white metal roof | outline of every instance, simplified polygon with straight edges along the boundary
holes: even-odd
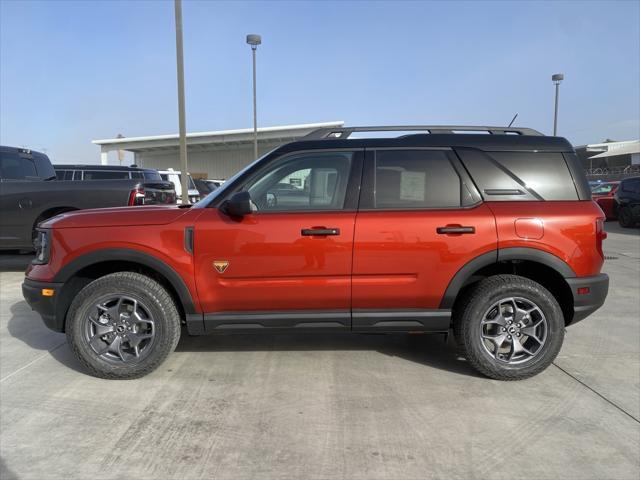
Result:
[[[640,140],[635,140],[637,141],[615,142],[622,144],[617,146],[614,148],[609,148],[608,150],[590,157],[588,158],[593,159],[602,158],[623,155],[635,154],[640,153]]]
[[[127,150],[132,152],[166,148],[178,146],[179,134],[170,134],[162,135],[138,137],[128,137],[96,140],[92,140],[93,144],[100,145],[103,150]],[[235,145],[253,142],[253,128],[187,133],[187,145],[193,145],[211,144],[216,145]],[[344,125],[343,121],[266,127],[257,128],[258,141],[289,141],[299,138],[316,129],[330,127],[339,127]]]

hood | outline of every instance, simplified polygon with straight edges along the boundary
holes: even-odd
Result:
[[[173,205],[169,206],[138,206],[92,209],[81,210],[63,213],[47,220],[40,225],[44,228],[76,228],[118,226],[160,225],[171,223],[186,213],[190,209]]]

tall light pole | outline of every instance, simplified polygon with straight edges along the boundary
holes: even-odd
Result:
[[[261,44],[261,36],[256,34],[248,34],[246,37],[246,42],[250,45],[252,50],[253,70],[253,118],[254,140],[254,158],[258,158],[257,133],[257,122],[256,77],[256,54],[257,46]]]
[[[182,204],[188,204],[189,200],[188,189],[186,131],[185,108],[184,77],[183,42],[182,19],[182,7],[181,0],[175,0],[176,49],[177,67],[178,100],[179,120],[179,153],[181,173],[181,188],[182,192],[181,196]]]
[[[564,74],[559,73],[552,75],[552,80],[555,85],[555,103],[554,118],[553,135],[556,136],[557,134],[557,124],[558,112],[559,90],[559,86],[561,82],[564,78]]]

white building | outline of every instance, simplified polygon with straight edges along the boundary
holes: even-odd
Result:
[[[640,165],[640,140],[631,140],[627,141],[611,141],[600,143],[590,144],[576,147],[575,150],[586,169],[621,168]]]
[[[226,179],[254,160],[253,139],[253,129],[240,129],[236,130],[187,133],[188,168],[191,173],[213,179]],[[155,136],[105,139],[91,141],[101,147],[101,164],[108,165],[108,151],[127,151],[134,153],[134,163],[144,168],[165,169],[170,167],[180,170],[179,153],[179,134]],[[314,130],[319,128],[343,126],[343,121],[258,128],[258,151],[261,155],[285,143],[297,140]]]

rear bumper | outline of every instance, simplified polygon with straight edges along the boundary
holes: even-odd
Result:
[[[575,323],[582,320],[594,312],[604,304],[608,292],[609,282],[609,277],[605,274],[600,274],[595,276],[583,277],[565,278],[572,291],[574,302],[574,315],[571,324]],[[589,288],[588,293],[579,294],[578,291],[585,288]]]
[[[38,313],[39,313],[47,327],[55,331],[60,332],[64,331],[64,319],[57,316],[57,302],[63,285],[62,283],[40,282],[25,278],[22,287],[23,296],[31,308]],[[42,289],[52,289],[54,292],[53,296],[46,296],[42,295]]]

